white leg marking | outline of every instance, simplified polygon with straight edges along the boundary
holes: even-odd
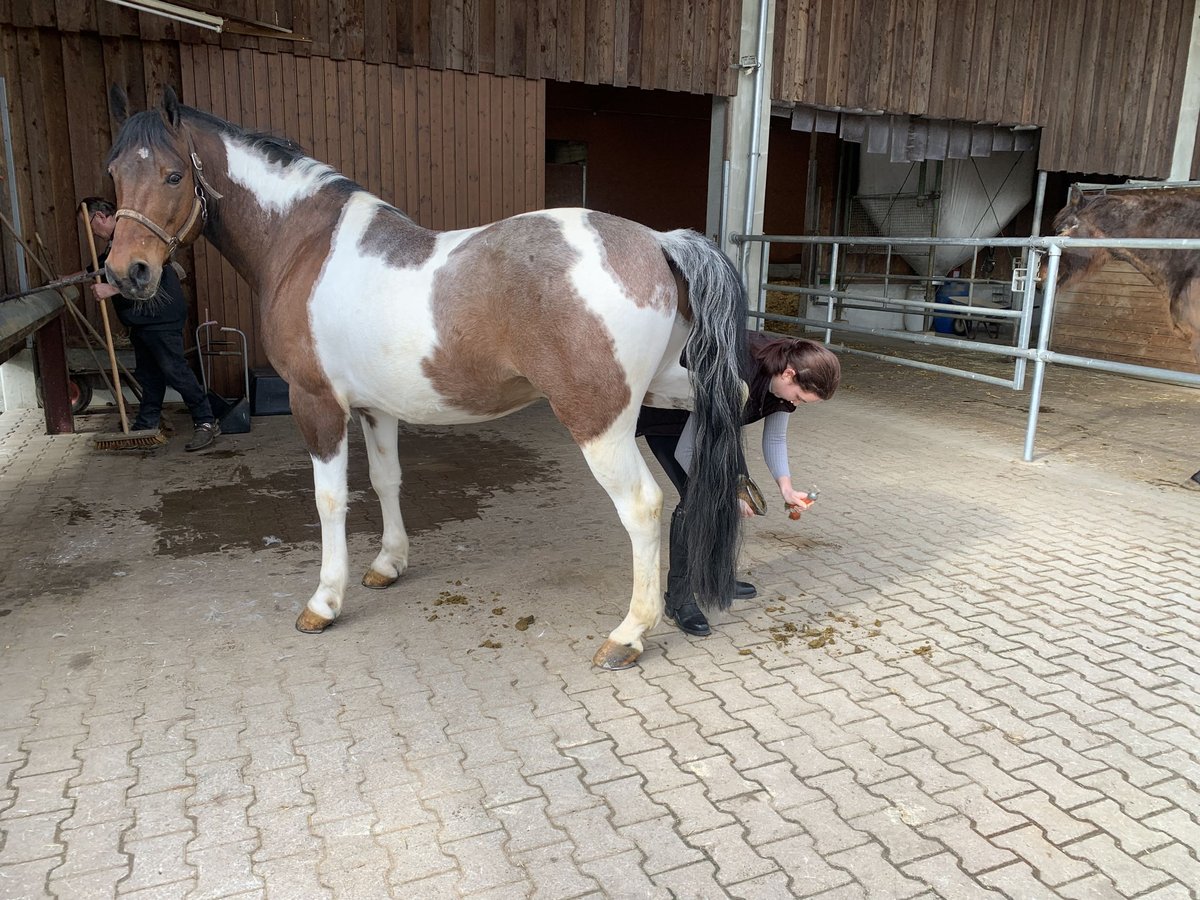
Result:
[[[629,611],[625,619],[609,636],[611,641],[643,650],[641,636],[660,621],[663,611],[660,564],[660,525],[663,495],[636,446],[633,433],[637,409],[636,405],[631,412],[622,416],[607,433],[581,449],[596,479],[608,492],[629,535],[632,544],[634,581]]]
[[[336,619],[340,612],[347,582],[348,560],[345,525],[348,492],[347,483],[348,443],[345,433],[335,454],[326,463],[313,456],[314,483],[317,507],[320,516],[322,533],[322,561],[320,573],[320,584],[308,603],[308,610],[327,619]]]
[[[389,579],[396,579],[408,566],[409,542],[404,526],[399,501],[399,490],[402,482],[401,469],[398,457],[398,419],[376,410],[369,410],[367,414],[360,417],[369,459],[370,480],[380,502],[384,526],[381,549],[371,566],[372,570]]]

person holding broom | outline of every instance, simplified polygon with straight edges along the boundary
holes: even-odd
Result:
[[[184,450],[191,452],[211,447],[220,431],[207,395],[185,359],[182,333],[187,317],[187,302],[173,264],[163,268],[157,296],[148,303],[136,303],[120,295],[115,286],[103,281],[92,284],[92,291],[98,302],[110,297],[119,319],[127,328],[135,357],[135,376],[142,388],[142,399],[132,430],[156,430],[160,428],[163,399],[168,386],[177,391],[191,413],[194,431]],[[115,206],[102,197],[88,197],[82,201],[87,210],[89,227],[96,238],[105,244],[98,258],[102,269],[109,250],[109,243],[116,227]]]

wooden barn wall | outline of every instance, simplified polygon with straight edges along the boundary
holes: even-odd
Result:
[[[44,244],[58,273],[77,271],[86,260],[86,240],[76,212],[79,197],[113,194],[103,163],[114,134],[105,87],[113,81],[126,85],[135,111],[160,97],[162,85],[171,84],[186,103],[205,108],[247,128],[283,134],[412,216],[419,224],[436,229],[468,227],[544,206],[545,82],[447,70],[440,71],[210,45],[0,26],[3,73],[8,87],[16,169],[0,188],[7,216],[7,187],[15,188],[20,203],[23,238]],[[203,240],[179,257],[192,276],[186,282],[197,312],[246,331],[252,344],[252,365],[266,365],[257,333],[249,287]],[[4,291],[16,290],[15,243],[6,233],[1,241]],[[217,381],[222,391],[240,391],[240,377],[224,366]],[[100,322],[89,293],[84,291],[90,319]],[[80,72],[103,72],[105,77],[79,77]]]
[[[1059,352],[1181,371],[1200,373],[1200,366],[1191,352],[1189,342],[1172,326],[1166,295],[1128,263],[1111,260],[1071,289],[1057,294],[1051,348]]]
[[[226,49],[261,49],[281,53],[446,70],[731,96],[737,89],[738,70],[730,67],[737,61],[742,0],[363,0],[223,0],[205,5],[229,14],[288,27],[311,40],[311,44],[216,33],[95,0],[0,0],[0,24],[100,33],[105,36],[216,45]]]
[[[776,99],[844,109],[862,109],[976,122],[1040,125],[1039,169],[1153,177],[1169,175],[1194,5],[1193,0],[1030,0],[1022,5],[1000,0],[777,0],[772,96]]]

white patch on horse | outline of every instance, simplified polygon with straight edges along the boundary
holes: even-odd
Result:
[[[271,162],[259,150],[226,135],[224,141],[227,159],[228,173],[231,180],[247,189],[265,211],[283,214],[294,204],[315,194],[324,184],[342,177],[332,167],[304,156],[286,166],[281,162]]]
[[[484,421],[497,416],[472,415],[448,404],[423,373],[421,362],[438,342],[430,301],[435,275],[454,248],[481,229],[473,229],[439,233],[432,256],[419,268],[394,269],[382,256],[361,255],[361,240],[383,202],[364,191],[353,194],[346,203],[331,242],[331,252],[308,300],[316,354],[336,394],[348,407],[377,409],[413,424],[453,424]]]
[[[637,386],[655,382],[656,392],[663,395],[657,402],[661,405],[690,406],[690,389],[686,387],[686,374],[678,365],[679,355],[688,332],[687,326],[664,331],[663,321],[677,318],[676,304],[645,303],[636,305],[626,294],[624,285],[614,279],[611,267],[606,266],[602,238],[587,222],[588,209],[557,209],[527,214],[544,216],[556,220],[561,226],[564,239],[581,256],[569,274],[576,290],[589,309],[601,318],[614,340],[617,360],[625,372],[627,383],[636,394]],[[663,257],[664,278],[670,279],[668,264]],[[683,374],[683,379],[665,377],[677,370]]]
[[[137,155],[140,159],[144,160],[148,159],[150,154],[148,148],[142,147],[137,151]]]

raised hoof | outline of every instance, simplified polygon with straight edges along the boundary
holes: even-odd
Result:
[[[627,669],[634,666],[641,652],[632,646],[621,644],[609,639],[599,648],[593,658],[594,665],[607,670],[613,671]]]
[[[302,633],[311,634],[317,634],[322,632],[334,621],[314,613],[306,607],[299,616],[295,624],[296,629]]]
[[[370,589],[379,590],[388,588],[398,580],[399,576],[390,577],[379,573],[373,569],[368,569],[362,579],[362,585]]]

